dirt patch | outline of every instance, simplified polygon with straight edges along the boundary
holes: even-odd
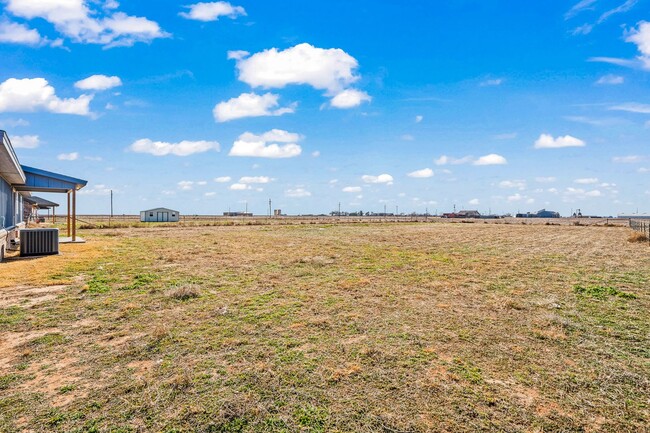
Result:
[[[21,347],[27,343],[35,339],[50,333],[56,333],[61,331],[56,328],[50,328],[48,329],[25,332],[6,332],[0,334],[0,368],[8,368],[21,354]]]
[[[0,308],[5,308],[13,306],[21,306],[27,308],[55,299],[60,294],[64,292],[69,286],[65,285],[51,285],[53,286],[33,287],[19,286],[11,288],[4,288],[0,290]]]
[[[20,385],[20,389],[32,392],[36,390],[44,395],[54,407],[61,407],[66,405],[78,398],[84,397],[87,393],[79,382],[85,368],[78,365],[78,358],[71,357],[67,357],[53,362],[45,361],[33,364],[24,372],[33,378]]]

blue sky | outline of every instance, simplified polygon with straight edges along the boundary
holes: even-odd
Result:
[[[566,214],[579,207],[587,214],[614,215],[620,212],[650,212],[650,17],[647,0],[596,0],[537,2],[487,1],[249,1],[196,3],[169,1],[0,0],[0,128],[6,129],[22,163],[90,180],[79,200],[80,213],[109,213],[109,189],[114,191],[115,212],[129,214],[157,206],[173,207],[186,214],[217,214],[229,209],[267,213],[268,202],[288,213],[326,213],[340,206],[346,210],[418,212],[450,212],[454,206],[503,213],[547,208]]]

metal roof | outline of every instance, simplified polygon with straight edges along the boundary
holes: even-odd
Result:
[[[52,192],[66,192],[72,190],[78,190],[86,186],[87,181],[80,179],[44,170],[22,165],[22,169],[25,174],[25,180],[23,185],[15,185],[14,188],[19,191]]]
[[[0,130],[0,177],[4,178],[9,184],[21,184],[25,182],[25,175],[19,163],[7,134],[4,130]]]
[[[59,205],[59,204],[36,196],[32,196],[30,197],[24,197],[24,201],[36,206],[40,209],[46,209],[56,207],[60,206]]]

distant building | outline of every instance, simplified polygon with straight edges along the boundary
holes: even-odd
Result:
[[[174,210],[166,208],[153,208],[155,209],[145,210],[140,212],[140,222],[178,222],[180,217],[179,211]]]
[[[557,212],[553,211],[549,211],[545,209],[542,209],[535,213],[527,212],[529,213],[520,213],[516,214],[517,219],[518,218],[560,218],[560,214]]]
[[[650,219],[650,214],[646,213],[633,213],[631,214],[620,214],[619,213],[618,218],[632,219]]]
[[[282,216],[282,212],[281,209],[274,209],[274,213],[273,211],[274,216]]]
[[[252,216],[254,215],[250,212],[232,212],[228,211],[223,213],[223,216]]]
[[[476,210],[460,210],[460,211],[452,213],[445,213],[441,216],[444,218],[481,218],[481,214]]]

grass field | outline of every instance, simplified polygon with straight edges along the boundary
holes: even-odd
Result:
[[[617,227],[425,223],[382,224],[292,225],[85,230],[79,234],[89,241],[80,245],[62,245],[62,254],[38,259],[11,259],[0,266],[0,431],[5,432],[470,432],[650,432],[650,248],[647,243],[628,243],[629,229]]]

